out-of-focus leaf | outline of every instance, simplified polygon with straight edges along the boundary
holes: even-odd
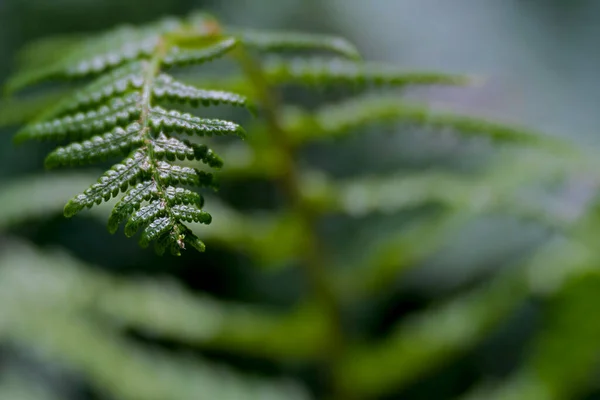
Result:
[[[471,293],[467,293],[436,308],[417,315],[407,317],[393,332],[390,336],[375,344],[366,344],[349,351],[346,357],[339,363],[336,377],[340,386],[362,397],[370,397],[379,395],[410,383],[423,374],[473,346],[481,340],[522,302],[526,295],[526,287],[521,280],[509,276],[500,278]]]
[[[35,380],[35,375],[20,373],[10,368],[3,368],[2,374],[0,376],[0,398],[7,400],[59,400],[62,398],[51,391],[50,388],[46,387]]]
[[[31,219],[44,217],[54,214],[61,214],[65,203],[73,193],[78,193],[89,185],[90,180],[96,179],[96,175],[81,173],[71,173],[67,174],[50,174],[36,175],[20,178],[14,182],[2,185],[0,192],[0,229]]]
[[[138,308],[139,313],[126,310],[119,316],[133,324],[143,324],[144,317],[153,317],[148,310],[153,309],[161,320],[151,322],[157,327],[165,328],[165,322],[184,327],[182,336],[188,338],[190,333],[207,335],[220,320],[201,318],[208,315],[199,302],[192,308],[188,302],[186,311],[155,304],[156,299],[168,300],[175,290],[158,286],[124,284],[117,288],[117,299],[111,300],[105,298],[113,292],[106,287],[107,278],[93,273],[74,260],[64,255],[38,252],[21,244],[11,243],[10,250],[0,254],[0,339],[32,349],[45,360],[61,362],[79,372],[101,391],[125,399],[229,399],[305,399],[309,397],[297,384],[248,378],[231,370],[189,357],[176,356],[136,344],[120,337],[113,327],[90,314],[90,308],[98,307],[105,312],[104,317],[119,315],[118,307],[126,305],[119,302],[142,301],[152,298],[153,303],[129,306]],[[198,318],[198,321],[190,321],[161,313],[176,313]],[[176,306],[182,304],[182,296],[172,299]],[[198,326],[203,323],[211,326],[208,331]],[[191,327],[193,332],[184,330]],[[191,309],[197,307],[196,313]],[[88,313],[81,313],[85,309]]]
[[[0,98],[0,127],[4,127],[18,125],[34,119],[40,115],[44,110],[57,103],[71,92],[69,89],[56,89],[56,90],[39,94],[9,98]]]
[[[548,148],[561,153],[570,150],[570,143],[523,128],[516,128],[510,125],[490,121],[486,119],[446,112],[436,110],[424,104],[418,104],[402,100],[395,96],[376,96],[368,95],[325,106],[313,114],[291,113],[286,124],[292,133],[296,143],[302,143],[319,139],[344,136],[360,127],[377,122],[394,121],[426,128],[441,130],[450,130],[460,135],[485,137],[498,142],[520,143]]]
[[[12,251],[0,255],[0,279],[13,288],[2,293],[0,297],[5,303],[14,305],[41,302],[62,312],[76,313],[85,309],[89,317],[102,316],[101,320],[109,326],[131,328],[148,334],[202,347],[225,349],[235,349],[239,352],[277,359],[313,359],[317,357],[329,335],[328,329],[329,325],[320,309],[308,303],[286,314],[257,307],[219,302],[206,297],[194,295],[171,281],[144,278],[130,279],[117,278],[95,271],[79,261],[60,253],[42,253],[30,248],[16,245]]]
[[[551,166],[551,157],[533,154],[527,159],[503,158],[501,162],[494,163],[485,172],[474,174],[463,174],[432,170],[399,174],[386,177],[371,175],[348,179],[344,181],[333,181],[321,173],[308,172],[303,175],[303,194],[306,201],[322,212],[339,212],[358,217],[373,213],[392,214],[399,211],[431,204],[438,204],[456,212],[476,214],[499,212],[519,218],[534,220],[552,227],[565,227],[570,223],[569,219],[541,207],[535,197],[521,195],[521,191],[530,185],[545,181],[565,180],[569,173],[559,164]]]
[[[482,391],[490,399],[528,400],[534,398],[542,400],[554,400],[579,398],[590,391],[590,382],[594,379],[600,357],[600,323],[593,317],[600,299],[600,275],[597,271],[597,259],[589,268],[564,282],[551,299],[546,310],[546,318],[524,364],[506,383]],[[476,398],[474,393],[470,398]]]
[[[338,364],[337,379],[342,387],[362,396],[376,396],[405,385],[477,344],[498,324],[502,321],[519,305],[530,296],[549,295],[571,276],[579,274],[590,267],[587,251],[576,243],[565,241],[549,242],[516,270],[509,269],[474,291],[462,295],[428,311],[408,317],[398,325],[386,339],[374,344],[364,344],[349,352],[348,356]],[[545,268],[549,271],[548,275],[538,276]]]
[[[371,248],[366,248],[362,257],[352,266],[344,269],[333,278],[332,283],[349,300],[356,301],[364,297],[368,297],[386,288],[389,284],[400,276],[406,269],[413,267],[440,248],[452,233],[456,232],[469,217],[463,214],[443,213],[413,223],[408,227],[386,237]]]
[[[274,57],[263,62],[263,71],[270,84],[282,84],[286,83],[305,84],[322,86],[332,84],[361,85],[375,85],[401,87],[412,85],[467,85],[471,80],[467,77],[436,72],[410,71],[375,63],[358,63],[340,59],[323,58],[319,57],[286,59]]]

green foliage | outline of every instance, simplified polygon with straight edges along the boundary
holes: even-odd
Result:
[[[195,299],[178,287],[168,283],[150,282],[121,282],[101,274],[61,253],[44,254],[18,243],[11,243],[12,251],[2,253],[0,264],[2,279],[2,310],[0,320],[0,337],[24,345],[31,346],[39,357],[59,361],[67,367],[76,368],[101,392],[124,399],[186,399],[199,398],[240,399],[307,399],[309,394],[296,384],[284,381],[267,381],[246,377],[224,367],[143,347],[133,343],[120,333],[119,326],[126,325],[167,333],[175,332],[180,337],[205,342],[217,335],[224,324],[240,318],[247,318],[233,307],[224,307],[208,299]],[[156,305],[163,309],[158,319]],[[82,345],[86,355],[81,356]],[[88,313],[91,306],[95,311]]]
[[[22,223],[61,212],[69,218],[90,207],[89,216],[107,221],[110,234],[122,228],[127,237],[138,235],[143,248],[153,243],[158,254],[177,254],[189,246],[205,251],[204,241],[242,255],[262,269],[301,265],[312,292],[285,310],[229,303],[197,294],[160,278],[134,279],[104,274],[64,254],[43,252],[22,243],[0,253],[0,292],[12,301],[0,302],[0,334],[7,340],[35,349],[42,356],[78,370],[99,392],[122,399],[252,398],[299,399],[310,397],[300,384],[250,378],[196,357],[183,358],[128,338],[130,331],[189,347],[271,360],[279,365],[308,365],[326,370],[326,395],[336,399],[366,399],[395,394],[474,348],[529,299],[558,297],[559,309],[520,370],[503,385],[481,385],[467,395],[476,398],[566,399],[584,392],[597,352],[597,325],[580,330],[595,299],[597,275],[591,271],[598,259],[595,243],[599,225],[594,199],[572,214],[543,203],[556,187],[581,174],[599,182],[597,158],[569,142],[521,128],[444,110],[370,89],[404,90],[417,85],[469,85],[474,79],[444,73],[401,70],[392,66],[360,61],[357,49],[345,40],[325,35],[252,31],[225,28],[205,13],[184,18],[171,18],[137,28],[122,27],[98,36],[50,39],[26,48],[19,58],[20,70],[6,86],[9,93],[49,80],[73,80],[77,89],[14,98],[17,114],[10,116],[0,111],[0,124],[28,123],[14,136],[17,143],[33,139],[61,142],[45,159],[46,168],[69,167],[118,160],[93,183],[90,174],[51,174],[14,181],[0,190],[0,227],[4,232]],[[385,335],[372,340],[346,329],[345,313],[388,293],[400,276],[439,251],[480,216],[499,216],[540,227],[561,239],[548,242],[488,281],[395,323]],[[330,146],[331,153],[358,136],[385,125],[399,125],[398,133],[411,128],[450,132],[462,143],[484,143],[491,156],[475,171],[408,170],[334,178],[318,164],[299,157],[308,146]],[[215,175],[199,168],[203,165],[220,171],[227,182],[257,179],[273,183],[282,194],[283,204],[275,209],[239,209],[193,187],[218,189]],[[333,245],[320,236],[319,221],[334,215],[361,224],[364,217],[384,217],[392,228],[368,231],[364,226],[343,244],[350,254],[339,258]],[[348,86],[362,93],[342,101],[310,101],[306,107],[286,105],[281,86]],[[242,106],[258,117],[245,128],[227,119],[204,118],[190,113],[215,105]],[[189,67],[229,58],[243,71],[208,78]],[[580,343],[582,350],[563,357],[560,338],[567,336]],[[406,224],[397,217],[410,211],[419,215]],[[62,194],[79,192],[66,206]],[[226,135],[247,139],[242,143],[217,137]],[[563,359],[570,372],[564,374]]]

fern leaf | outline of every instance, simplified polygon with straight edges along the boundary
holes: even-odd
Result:
[[[394,389],[415,381],[434,365],[438,365],[482,340],[489,331],[508,316],[525,299],[526,287],[520,276],[505,275],[496,278],[494,282],[484,287],[450,301],[440,307],[412,316],[398,325],[387,339],[373,345],[364,345],[349,352],[347,356],[340,364],[336,375],[339,383],[343,387],[362,397],[378,397]]]
[[[264,52],[276,52],[306,50],[322,50],[332,52],[350,59],[360,59],[360,54],[354,45],[343,38],[335,36],[323,34],[314,34],[295,32],[273,32],[253,30],[246,30],[241,32],[237,35],[242,43],[249,48]]]
[[[159,177],[167,184],[178,184],[201,186],[217,188],[217,184],[212,174],[201,171],[195,168],[184,167],[167,163],[159,160],[156,164],[156,168],[159,174]]]
[[[334,84],[357,85],[380,85],[402,87],[409,85],[464,85],[469,83],[469,79],[464,76],[430,72],[409,72],[385,65],[373,63],[357,63],[342,59],[314,58],[296,58],[292,59],[272,58],[264,62],[264,72],[270,83],[276,84],[291,83],[323,86]]]
[[[161,131],[169,133],[173,132],[184,133],[191,135],[207,136],[235,134],[245,139],[245,130],[239,125],[229,121],[214,119],[206,119],[192,116],[192,115],[174,110],[168,111],[158,106],[152,108],[150,112],[149,125],[154,131],[159,132]]]
[[[156,196],[158,189],[155,182],[151,181],[139,182],[135,187],[128,191],[124,197],[115,205],[111,212],[108,222],[108,229],[110,233],[114,234],[117,230],[120,224],[128,219],[135,210],[139,209],[141,204],[145,201],[147,201]]]
[[[147,65],[146,61],[134,61],[100,76],[86,86],[79,90],[72,96],[59,103],[44,116],[48,118],[78,111],[87,111],[106,102],[107,100],[124,95],[129,91],[141,91],[144,81],[143,72]]]
[[[199,145],[185,140],[181,140],[173,138],[168,138],[164,135],[162,135],[155,141],[154,154],[157,158],[161,159],[165,158],[170,161],[189,159],[187,160],[198,160],[203,162],[213,168],[221,168],[223,164],[221,158],[205,145]]]
[[[48,112],[46,111],[55,105],[62,102],[66,97],[70,97],[71,91],[70,89],[61,88],[43,93],[13,98],[0,98],[0,128],[3,127],[20,125],[31,121]]]
[[[32,400],[60,400],[61,396],[56,393],[51,386],[46,383],[31,379],[30,374],[24,371],[18,371],[22,368],[12,368],[9,361],[5,362],[6,366],[3,369],[3,373],[0,379],[0,398],[7,399]]]
[[[298,143],[325,137],[334,137],[343,136],[362,126],[378,122],[393,121],[421,127],[436,129],[450,129],[459,134],[487,137],[495,141],[542,145],[554,150],[565,152],[570,146],[561,140],[519,127],[514,127],[480,118],[460,115],[452,113],[437,111],[427,106],[403,101],[393,97],[380,97],[366,96],[352,99],[336,104],[328,105],[317,111],[314,115],[290,114],[288,125]]]
[[[198,49],[193,49],[182,47],[174,46],[164,58],[162,62],[163,66],[167,67],[182,66],[193,64],[195,65],[211,61],[223,56],[231,51],[237,46],[238,42],[235,38],[225,37],[226,38],[221,38],[212,43],[207,43],[205,47]]]
[[[147,247],[151,241],[159,238],[168,232],[175,227],[173,220],[168,217],[164,217],[156,218],[159,214],[155,214],[150,216],[146,219],[140,222],[140,225],[144,224],[146,227],[142,234],[139,242],[142,247]]]
[[[46,159],[46,167],[70,166],[96,162],[119,156],[127,156],[124,161],[116,164],[88,189],[68,202],[63,213],[68,217],[125,192],[125,196],[114,208],[108,223],[109,232],[115,232],[120,224],[125,222],[125,235],[130,236],[141,230],[140,243],[144,247],[156,240],[156,250],[161,253],[168,249],[176,255],[186,244],[203,251],[204,245],[183,222],[211,223],[212,217],[200,209],[202,202],[188,192],[177,192],[175,185],[191,185],[216,188],[217,184],[212,174],[190,167],[171,164],[176,161],[189,160],[200,161],[213,168],[221,168],[222,160],[207,146],[172,137],[172,133],[206,136],[235,134],[243,138],[246,134],[242,127],[230,121],[201,118],[174,110],[168,110],[154,104],[158,100],[176,101],[193,105],[228,104],[248,107],[246,98],[231,92],[199,89],[178,81],[160,70],[165,67],[190,63],[198,64],[222,56],[235,47],[237,39],[208,33],[190,41],[185,38],[188,20],[166,20],[138,28],[121,28],[103,35],[83,40],[48,69],[33,70],[15,78],[12,88],[46,78],[97,75],[112,68],[69,98],[46,111],[38,121],[22,129],[15,137],[16,142],[32,139],[77,140],[51,152]],[[38,75],[31,81],[31,74]]]
[[[404,272],[411,268],[418,266],[420,262],[441,249],[448,239],[469,221],[469,215],[449,212],[419,220],[397,233],[384,235],[386,237],[378,237],[371,246],[366,245],[349,270],[335,276],[333,280],[336,286],[340,288],[340,292],[350,300],[366,298],[382,291],[392,282],[396,281],[402,277]]]
[[[90,37],[83,34],[63,34],[39,39],[25,44],[22,48],[18,50],[15,59],[17,67],[23,71],[36,68],[46,65],[54,65],[65,53],[70,51],[81,44],[83,40]]]
[[[154,200],[134,213],[129,219],[124,230],[126,236],[131,237],[143,226],[148,225],[166,213],[166,205],[160,200]],[[170,222],[167,217],[167,222]]]
[[[203,206],[204,202],[203,198],[197,193],[184,188],[168,187],[165,192],[166,192],[166,196],[169,202],[173,204],[196,205],[199,207]]]
[[[315,329],[311,323],[320,322],[310,318],[313,314],[294,315],[280,328],[271,314],[224,304],[190,294],[170,282],[116,279],[64,254],[53,252],[40,252],[31,246],[11,242],[11,250],[0,254],[0,292],[15,300],[0,303],[0,335],[21,348],[30,349],[45,362],[63,364],[71,370],[75,370],[93,386],[107,395],[127,400],[142,399],[177,400],[186,399],[258,399],[306,400],[310,398],[302,387],[288,380],[254,378],[189,355],[176,355],[130,341],[116,329],[114,322],[170,337],[189,339],[193,342],[207,343],[225,328],[234,330],[228,340],[233,343],[240,326],[248,336],[241,338],[250,349],[257,350],[257,335],[268,334],[261,342],[272,348],[284,347],[295,353],[301,353],[289,332],[297,333],[302,326],[313,337],[320,337],[322,332]],[[236,320],[230,325],[230,315]]]
[[[140,179],[140,175],[148,171],[149,167],[149,160],[143,151],[138,150],[121,163],[115,165],[102,176],[97,182],[87,189],[81,194],[69,201],[65,207],[65,216],[71,217],[85,208],[90,208],[95,204],[99,204],[116,196],[122,191],[126,191],[130,184],[134,184],[136,180]]]
[[[600,346],[597,339],[600,334],[600,323],[589,317],[595,312],[600,286],[600,277],[596,269],[597,259],[586,265],[588,269],[573,274],[563,285],[558,287],[553,299],[553,307],[540,332],[539,337],[525,361],[525,368],[512,379],[516,381],[525,380],[532,386],[537,386],[547,393],[549,398],[560,399],[580,398],[590,390],[587,383],[594,379],[597,362],[597,356]],[[575,348],[566,350],[564,343],[572,343]],[[531,375],[526,373],[532,371]]]
[[[174,215],[178,218],[185,221],[190,222],[199,222],[207,224],[211,222],[211,215],[203,211],[185,204],[176,204],[172,209]]]
[[[224,91],[214,90],[203,90],[176,80],[172,77],[166,74],[161,74],[157,79],[153,91],[153,95],[160,100],[166,100],[189,104],[195,107],[199,105],[207,106],[211,105],[224,104],[239,106],[248,107],[248,102],[246,97],[238,94]]]
[[[80,191],[89,186],[89,181],[95,179],[94,174],[74,173],[60,175],[55,173],[42,176],[32,176],[22,177],[16,181],[5,183],[0,187],[0,223],[0,231],[18,224],[39,218],[62,213],[64,206],[64,193],[71,193]]]
[[[110,132],[79,143],[73,143],[67,146],[58,148],[49,154],[46,159],[45,164],[47,168],[55,168],[61,166],[74,166],[103,161],[111,157],[128,155],[132,149],[138,147],[143,143],[142,128],[136,121],[125,129],[118,127],[114,129]]]
[[[125,97],[112,99],[109,104],[101,107],[94,111],[90,111],[85,113],[78,113],[72,116],[70,115],[52,120],[36,123],[18,132],[14,139],[17,144],[29,139],[46,140],[82,139],[92,136],[94,134],[108,131],[118,126],[123,126],[138,118],[141,112],[138,105],[142,97],[136,92]]]

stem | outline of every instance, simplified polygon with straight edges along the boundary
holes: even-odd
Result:
[[[329,330],[330,335],[326,351],[323,355],[323,362],[328,385],[335,387],[330,387],[332,399],[349,400],[348,394],[341,393],[334,383],[333,373],[340,360],[345,348],[345,337],[339,303],[326,271],[326,263],[323,258],[315,227],[317,216],[313,210],[303,199],[298,171],[294,161],[295,149],[289,138],[289,134],[285,129],[280,121],[281,109],[281,103],[278,97],[271,88],[260,66],[240,45],[235,51],[235,56],[255,88],[259,102],[263,104],[263,110],[270,138],[283,154],[283,170],[279,179],[279,184],[291,205],[292,212],[300,218],[306,237],[302,263],[305,273],[314,292],[315,297],[326,314],[330,325]]]
[[[165,38],[161,38],[149,63],[146,67],[142,92],[140,121],[150,164],[152,178],[157,189],[157,194],[164,206],[167,214],[172,221],[177,221],[170,208],[166,205],[167,201],[165,193],[165,188],[158,172],[158,167],[154,153],[154,139],[149,124],[152,107],[152,89],[157,75],[159,74],[162,61],[171,47],[171,42]],[[178,224],[174,224],[172,230],[174,237],[178,238],[178,246],[185,249],[184,241],[180,238],[181,231]]]

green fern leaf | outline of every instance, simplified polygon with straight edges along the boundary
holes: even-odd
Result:
[[[65,216],[71,217],[85,208],[90,208],[95,204],[99,204],[116,196],[122,191],[126,191],[130,184],[134,184],[136,180],[140,179],[143,174],[149,172],[150,166],[150,162],[146,155],[143,151],[139,150],[120,163],[115,165],[102,176],[97,182],[87,189],[81,194],[69,201],[65,207]]]
[[[198,194],[187,189],[182,188],[168,187],[165,192],[167,199],[170,204],[174,204],[195,205],[199,207],[202,207],[204,203],[203,197]]]
[[[150,110],[149,126],[156,132],[162,131],[167,133],[176,132],[191,135],[207,136],[235,134],[245,139],[245,130],[240,126],[232,122],[228,121],[213,119],[204,119],[174,110],[169,111],[157,106]]]
[[[227,336],[222,348],[234,346],[240,342],[251,350],[263,350],[263,342],[269,350],[281,348],[293,354],[301,353],[294,335],[288,334],[308,325],[312,337],[320,337],[322,324],[314,318],[282,317],[265,310],[230,305],[207,298],[194,296],[171,282],[134,279],[116,279],[65,254],[54,252],[41,252],[23,243],[10,242],[10,251],[0,253],[0,292],[15,300],[0,303],[0,335],[21,348],[30,349],[45,362],[58,363],[76,371],[99,391],[115,398],[127,400],[150,399],[171,400],[194,399],[234,399],[238,400],[264,399],[307,400],[311,398],[304,388],[289,379],[250,377],[227,367],[183,354],[162,351],[130,340],[114,325],[128,326],[190,343],[206,343],[216,336]]]
[[[10,91],[43,79],[79,77],[93,75],[100,76],[68,98],[45,111],[40,119],[21,130],[15,137],[16,142],[32,139],[46,139],[75,141],[51,151],[46,160],[46,167],[71,166],[97,162],[120,156],[126,158],[106,172],[97,182],[65,205],[64,214],[69,218],[86,208],[90,208],[124,192],[124,197],[115,206],[109,218],[108,228],[113,234],[124,221],[125,233],[129,237],[141,230],[140,244],[145,247],[155,240],[157,252],[161,253],[168,249],[175,255],[187,244],[203,251],[204,245],[183,223],[194,222],[208,224],[213,218],[200,209],[203,203],[200,196],[186,190],[178,191],[176,185],[191,185],[217,189],[217,183],[212,174],[190,167],[172,164],[184,160],[200,161],[213,168],[220,168],[224,162],[205,145],[193,143],[171,135],[179,133],[201,136],[228,135],[246,136],[242,126],[229,121],[202,118],[156,105],[157,101],[185,103],[195,106],[222,104],[250,107],[245,97],[231,92],[201,89],[178,81],[160,70],[175,65],[203,63],[226,54],[238,44],[237,38],[221,36],[210,27],[214,20],[196,17],[186,20],[169,19],[138,28],[120,28],[97,37],[86,38],[75,44],[51,66],[37,69],[33,67],[7,85]]]
[[[165,158],[170,161],[181,160],[198,160],[203,162],[213,168],[221,168],[223,164],[221,158],[205,145],[199,145],[185,140],[181,140],[173,138],[168,138],[164,135],[161,135],[155,142],[154,154],[157,158],[161,159]]]
[[[40,94],[36,94],[14,98],[0,98],[0,127],[15,126],[27,123],[38,118],[43,114],[44,115],[57,104],[61,103],[66,97],[70,97],[71,90],[62,88]]]
[[[377,122],[393,121],[421,127],[436,129],[451,129],[458,134],[487,137],[494,141],[519,143],[540,145],[567,154],[570,146],[564,141],[522,128],[514,127],[480,118],[467,116],[435,110],[425,105],[406,102],[393,97],[381,96],[366,96],[352,99],[336,104],[325,106],[314,114],[308,115],[296,112],[290,114],[287,123],[295,141],[302,143],[319,138],[343,136],[362,126]]]
[[[79,143],[73,143],[67,146],[58,148],[49,154],[46,159],[45,164],[47,168],[55,168],[59,166],[72,166],[103,161],[110,157],[121,155],[126,155],[135,147],[137,147],[143,143],[142,128],[136,121],[125,129],[118,127],[114,129],[110,132]]]
[[[159,173],[159,177],[167,184],[178,184],[201,186],[216,188],[218,187],[216,182],[212,174],[193,168],[172,165],[166,162],[158,161],[156,164],[156,169]]]
[[[136,91],[141,92],[144,81],[143,72],[147,65],[145,61],[136,61],[110,71],[106,74],[99,77],[97,79],[78,91],[72,96],[59,103],[44,116],[48,118],[78,111],[87,111],[106,102],[108,100],[115,97],[124,95],[129,91]]]
[[[341,386],[362,397],[376,397],[416,380],[430,369],[432,365],[439,365],[482,340],[489,331],[507,317],[524,299],[527,293],[526,286],[520,276],[504,274],[485,286],[452,300],[441,306],[413,316],[399,324],[388,337],[378,343],[370,345],[366,344],[350,352],[340,365],[336,376]]]
[[[358,63],[343,59],[335,58],[322,58],[318,57],[285,59],[276,57],[264,61],[264,72],[269,81],[274,84],[290,83],[316,85],[320,86],[334,84],[357,85],[381,85],[402,87],[409,85],[437,84],[450,85],[463,85],[468,84],[470,80],[464,76],[430,72],[411,72],[381,64],[373,63]]]
[[[21,223],[52,215],[57,215],[62,213],[64,206],[64,193],[75,193],[86,188],[91,180],[97,177],[93,174],[73,173],[60,175],[52,173],[52,174],[23,177],[12,182],[3,183],[0,189],[0,203],[2,207],[0,211],[0,231]]]
[[[252,30],[246,30],[241,32],[237,35],[242,43],[247,47],[253,49],[263,52],[278,52],[300,50],[322,50],[332,52],[351,59],[360,59],[360,54],[354,45],[343,38],[324,34],[312,34],[296,32],[275,32]]]
[[[186,103],[196,107],[199,105],[208,106],[210,105],[225,104],[248,107],[248,101],[246,97],[238,94],[224,91],[199,89],[195,87],[176,80],[170,76],[162,73],[156,80],[156,84],[153,89],[153,94],[157,99],[162,100],[175,101],[181,103]]]
[[[165,67],[183,66],[193,64],[195,65],[211,61],[223,56],[233,50],[238,45],[238,41],[234,38],[228,37],[216,39],[216,42],[210,41],[205,43],[205,47],[198,49],[190,49],[190,48],[174,46],[164,58],[163,63]]]
[[[109,104],[101,107],[96,110],[84,113],[80,112],[74,115],[68,115],[64,117],[42,122],[36,123],[25,128],[18,132],[14,139],[17,144],[29,139],[48,140],[83,139],[91,136],[94,134],[108,131],[118,126],[123,126],[136,119],[140,116],[141,111],[138,105],[141,100],[141,96],[136,92],[125,97],[112,99]]]
[[[108,222],[108,229],[110,233],[114,234],[117,230],[120,224],[128,219],[135,210],[139,209],[142,203],[149,200],[157,195],[158,189],[155,182],[151,181],[139,182],[135,187],[128,191],[124,197],[118,202],[112,210]]]

